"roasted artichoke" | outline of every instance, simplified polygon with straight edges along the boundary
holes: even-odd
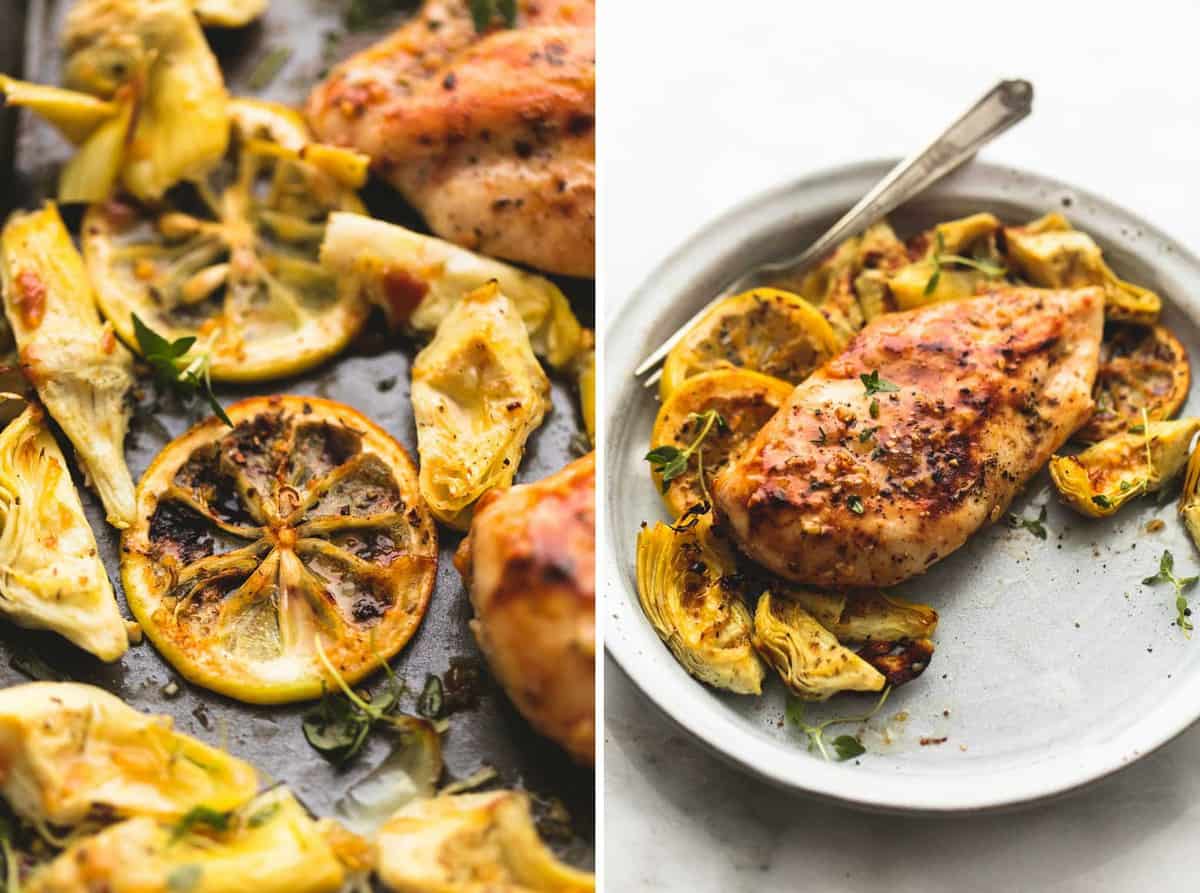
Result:
[[[462,530],[469,525],[475,502],[487,489],[510,486],[516,474],[529,436],[538,428],[550,406],[550,385],[531,348],[529,337],[517,309],[494,281],[462,297],[443,318],[432,341],[417,355],[412,368],[412,401],[417,429],[421,492],[434,515],[444,523]]]
[[[114,661],[128,650],[127,632],[110,583],[62,453],[39,407],[30,405],[0,432],[0,612],[22,627],[50,629],[105,661]]]
[[[219,67],[187,0],[79,0],[68,13],[64,31],[65,85],[130,109],[124,131],[114,125],[111,133],[104,133],[118,118],[110,119],[85,139],[81,153],[94,156],[65,182],[60,197],[65,202],[102,200],[111,192],[110,171],[119,168],[124,188],[142,200],[158,199],[178,181],[202,175],[224,155],[228,137],[227,95]],[[88,152],[89,146],[103,135],[107,151]]]
[[[1112,436],[1073,456],[1053,456],[1049,464],[1050,474],[1062,500],[1084,515],[1097,518],[1110,516],[1129,501],[1145,493],[1158,491],[1187,465],[1191,441],[1200,428],[1200,417],[1171,421],[1147,422],[1134,430]]]
[[[277,786],[217,824],[200,823],[190,826],[143,817],[127,819],[73,842],[55,859],[34,871],[23,891],[30,893],[139,893],[143,891],[187,891],[191,893],[333,893],[342,889],[347,872],[325,834],[326,822],[314,822],[286,788]]]
[[[144,715],[100,688],[84,684],[39,682],[0,690],[0,762],[7,768],[0,782],[0,792],[17,815],[33,823],[72,826],[97,813],[120,817],[147,817],[174,822],[198,805],[221,812],[244,805],[256,792],[257,776],[253,766],[173,730],[170,717]]]
[[[1004,271],[994,256],[994,245],[990,238],[1001,228],[1000,220],[988,213],[982,213],[939,224],[913,241],[920,258],[898,270],[887,282],[892,298],[900,310],[907,310],[928,304],[970,297],[976,294],[980,287],[1001,277]]]
[[[1192,453],[1186,466],[1185,476],[1179,503],[1179,513],[1193,542],[1200,549],[1200,449],[1196,449]]]
[[[390,819],[378,832],[379,875],[385,886],[397,893],[482,893],[485,889],[515,893],[591,893],[595,888],[594,876],[561,863],[540,839],[532,819],[528,796],[520,792],[500,790],[474,794],[444,795],[411,803]]]
[[[267,9],[268,0],[191,0],[194,13],[201,24],[207,27],[236,28],[243,27],[260,18]]]
[[[754,618],[754,646],[767,662],[776,669],[786,686],[796,695],[804,700],[822,701],[841,691],[880,691],[887,682],[883,674],[846,647],[796,601],[764,592],[759,599]]]
[[[548,279],[464,249],[452,243],[358,214],[336,213],[331,215],[321,248],[321,262],[340,279],[343,288],[359,292],[383,309],[391,326],[405,326],[419,333],[433,333],[467,293],[493,280],[515,306],[528,331],[534,351],[556,369],[568,365],[581,349],[584,335],[562,291]]]
[[[752,645],[753,621],[743,599],[733,550],[713,533],[711,512],[684,519],[675,527],[659,523],[639,531],[637,550],[637,577],[639,600],[647,618],[682,666],[696,678],[714,687],[742,694],[760,694],[765,670]]]
[[[577,388],[581,414],[589,441],[594,447],[595,443],[595,348],[593,331],[585,329],[582,347],[572,364]]]
[[[118,340],[110,326],[101,322],[86,271],[54,204],[49,203],[39,211],[13,215],[0,236],[5,312],[14,332],[23,367],[47,410],[71,441],[86,479],[102,499],[109,523],[118,528],[128,527],[134,517],[134,486],[124,458],[124,446],[131,410],[125,398],[133,384],[132,358]]]
[[[1105,314],[1107,319],[1148,324],[1156,323],[1161,311],[1161,298],[1151,291],[1119,279],[1105,263],[1099,247],[1088,234],[1073,229],[1062,215],[1053,212],[1022,227],[1005,228],[1006,254],[1019,271],[1035,285],[1054,288],[1101,286],[1105,291]]]

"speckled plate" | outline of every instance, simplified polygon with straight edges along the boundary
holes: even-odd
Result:
[[[685,241],[608,320],[606,351],[606,512],[604,613],[607,648],[644,693],[673,720],[718,754],[770,782],[867,808],[923,812],[981,811],[1032,803],[1081,787],[1124,767],[1171,739],[1200,717],[1200,634],[1188,640],[1176,625],[1171,586],[1147,587],[1140,581],[1155,572],[1163,549],[1172,550],[1180,576],[1200,572],[1200,557],[1177,517],[1175,502],[1136,501],[1111,520],[1088,521],[1056,502],[1044,469],[1015,500],[1012,511],[1030,518],[1048,503],[1047,540],[999,524],[979,532],[961,549],[897,591],[936,607],[941,616],[934,662],[921,678],[896,690],[871,722],[832,728],[828,737],[861,730],[867,754],[845,763],[827,762],[807,749],[804,735],[784,719],[785,691],[773,678],[760,699],[717,693],[688,676],[658,639],[636,600],[635,539],[641,521],[667,520],[643,459],[658,402],[656,391],[643,389],[631,374],[638,361],[747,268],[798,252],[885,174],[892,161],[842,167],[791,183],[743,203]],[[1194,356],[1200,356],[1200,260],[1150,224],[1097,196],[1030,173],[975,161],[890,218],[902,237],[940,221],[984,210],[1016,223],[1056,209],[1096,238],[1117,274],[1158,291],[1166,299],[1163,319]],[[873,695],[842,695],[809,711],[809,720],[866,713],[876,702]],[[1200,407],[1195,380],[1184,413]],[[1159,517],[1165,529],[1148,534],[1146,524]]]

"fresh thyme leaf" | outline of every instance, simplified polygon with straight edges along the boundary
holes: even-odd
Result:
[[[878,427],[870,427],[864,429],[859,435],[859,443],[865,443],[873,437],[878,430]]]
[[[249,77],[247,83],[251,90],[260,90],[268,86],[275,78],[292,55],[292,48],[280,46],[274,49],[261,59]]]
[[[171,893],[189,893],[195,889],[201,879],[203,871],[201,866],[197,864],[186,864],[174,868],[168,875],[166,880],[167,890]]]
[[[850,510],[856,514],[863,515],[865,510],[864,506],[860,498],[856,495],[851,494],[847,499],[847,505]]]
[[[1043,505],[1036,519],[1030,519],[1019,516],[1014,513],[1009,513],[1006,518],[1008,526],[1014,529],[1023,528],[1041,540],[1046,540],[1048,535],[1043,523],[1047,516],[1047,507]]]
[[[812,440],[811,443],[823,446],[827,444],[827,435],[823,427],[818,427],[818,437]]]
[[[1131,489],[1132,485],[1128,480],[1120,480],[1119,488],[1122,492],[1126,492]]]
[[[518,13],[517,0],[497,0],[497,11],[507,27],[512,28],[516,27],[517,17]]]
[[[898,392],[898,386],[888,381],[881,379],[877,369],[868,374],[861,374],[860,379],[864,386],[866,395],[869,396],[880,393]]]
[[[430,719],[438,718],[442,715],[444,700],[444,693],[442,681],[437,675],[430,674],[427,679],[417,703],[417,711],[420,715]]]
[[[933,265],[934,269],[923,291],[923,296],[930,296],[935,290],[940,280],[941,270],[941,255],[944,250],[944,238],[940,230],[935,228],[935,248],[932,257]]]
[[[1106,509],[1111,507],[1111,501],[1103,494],[1097,494],[1091,497],[1091,501],[1098,506]]]
[[[878,399],[873,397],[869,405],[869,413],[872,419],[879,419],[880,410]]]
[[[937,287],[944,264],[950,264],[968,267],[977,271],[991,278],[1001,278],[1007,274],[1007,268],[1000,264],[980,259],[953,254],[945,254],[945,248],[944,239],[940,230],[935,230],[935,248],[931,258],[933,263],[934,269],[923,291],[924,297],[933,294]]]
[[[1174,573],[1174,559],[1172,553],[1165,549],[1160,559],[1158,572],[1154,575],[1143,579],[1143,585],[1153,586],[1159,583],[1170,582],[1174,588],[1176,597],[1175,604],[1177,612],[1176,623],[1186,635],[1194,628],[1190,618],[1191,614],[1190,607],[1184,592],[1196,584],[1200,577],[1196,576],[1181,578],[1176,577]]]
[[[857,738],[849,735],[841,735],[834,739],[832,743],[834,749],[838,756],[839,761],[843,761],[854,758],[866,753],[866,749]]]
[[[213,393],[209,371],[212,356],[206,352],[199,352],[190,362],[185,358],[196,342],[195,336],[186,336],[173,341],[169,341],[151,329],[134,313],[132,317],[135,336],[144,359],[151,367],[159,384],[173,391],[181,400],[190,401],[200,394],[220,420],[231,428],[232,422]]]
[[[940,280],[941,270],[939,263],[934,269],[923,290],[923,295],[928,296],[934,293]]]
[[[650,462],[652,471],[660,475],[663,493],[667,491],[670,482],[687,472],[690,456],[699,448],[714,426],[725,430],[728,424],[717,410],[706,410],[705,412],[692,414],[688,417],[699,424],[700,431],[693,442],[683,449],[670,445],[663,445],[650,450],[645,456],[645,460]]]
[[[172,830],[170,842],[175,843],[194,830],[201,827],[206,827],[217,832],[223,832],[229,830],[231,814],[227,812],[221,812],[205,806],[196,806],[187,812],[176,824]]]

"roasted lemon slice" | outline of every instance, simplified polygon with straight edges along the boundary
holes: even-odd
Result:
[[[685,471],[663,484],[662,473],[652,473],[670,511],[678,518],[694,505],[710,502],[705,493],[708,484],[733,458],[777,411],[793,390],[793,385],[779,379],[742,369],[722,369],[688,378],[660,409],[651,436],[651,450],[666,446],[687,451],[701,434],[705,424],[704,413],[711,411],[719,413],[721,423],[708,426],[708,431],[691,454]]]
[[[257,381],[295,374],[339,352],[362,325],[369,311],[365,300],[351,291],[338,292],[336,277],[317,262],[326,219],[331,210],[361,210],[355,191],[366,176],[366,158],[344,149],[312,143],[300,116],[284,106],[238,99],[230,104],[235,133],[227,159],[204,178],[171,191],[155,209],[115,200],[90,206],[83,223],[83,251],[102,311],[126,344],[138,349],[131,316],[135,313],[155,331],[171,339],[193,335],[212,356],[211,377],[228,381]]]
[[[403,447],[361,414],[341,404],[315,398],[278,396],[246,399],[228,408],[233,430],[212,418],[169,444],[147,470],[138,487],[136,522],[123,537],[121,571],[128,604],[155,645],[184,676],[196,683],[250,703],[279,703],[318,696],[327,680],[322,653],[351,685],[401,649],[414,632],[426,609],[437,569],[436,528],[418,489],[417,472]]]
[[[660,394],[664,403],[687,378],[713,369],[742,367],[797,384],[841,349],[841,343],[825,317],[809,302],[793,293],[771,288],[760,288],[727,298],[709,310],[671,351],[666,359],[660,384]]]
[[[1142,410],[1151,422],[1172,418],[1185,401],[1190,385],[1189,361],[1185,348],[1168,328],[1161,325],[1149,326],[1115,323],[1108,326],[1101,347],[1100,365],[1093,391],[1096,410],[1088,422],[1075,436],[1086,442],[1098,442],[1142,424]]]

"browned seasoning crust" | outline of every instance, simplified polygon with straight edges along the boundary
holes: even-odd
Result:
[[[845,351],[802,383],[736,462],[714,481],[714,498],[740,548],[771,571],[794,581],[823,586],[888,586],[912,577],[961,546],[976,529],[1001,517],[1015,493],[1090,415],[1103,321],[1103,293],[1097,289],[1066,291],[1003,287],[978,298],[886,315],[864,329]],[[875,372],[899,390],[869,394],[860,377]]]
[[[488,493],[478,502],[469,534],[454,560],[469,590],[476,615],[472,625],[493,672],[520,711],[538,731],[561,744],[579,763],[594,763],[595,562],[594,553],[595,507],[595,453],[589,453],[543,481]]]
[[[557,0],[523,0],[519,5],[518,27],[476,34],[465,0],[427,0],[413,20],[383,41],[342,63],[311,95],[306,113],[319,139],[358,149],[372,157],[373,168],[420,210],[435,233],[468,248],[561,274],[591,277],[594,273],[594,146],[595,84],[594,3]]]

